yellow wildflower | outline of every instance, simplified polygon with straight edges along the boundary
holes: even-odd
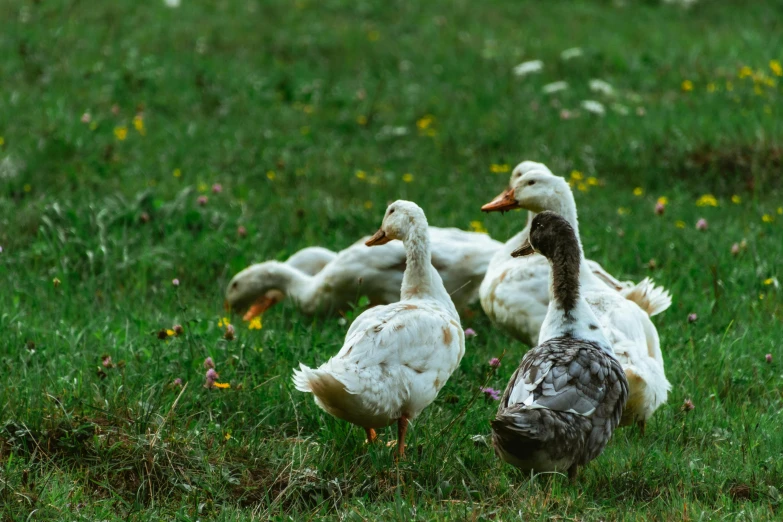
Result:
[[[737,76],[741,79],[752,76],[754,74],[753,73],[752,69],[748,66],[742,66]]]
[[[231,388],[230,383],[226,383],[214,382],[213,385],[216,388],[223,389],[227,389]]]
[[[203,182],[199,182],[197,189],[199,192],[203,193],[207,192],[208,188],[208,186],[207,184]]]
[[[91,121],[89,127],[91,131],[93,131],[97,129],[98,125],[97,121]]]
[[[218,322],[218,327],[221,328],[230,325],[230,321],[229,318],[225,317],[221,318],[220,318]]]
[[[226,434],[225,432],[224,439],[227,441],[231,439],[232,438],[231,434],[227,432]]]
[[[770,78],[764,78],[763,82],[766,86],[770,87],[774,87],[776,86],[776,82],[774,79]]]
[[[355,174],[356,178],[362,180],[366,179],[367,176],[365,171],[361,170],[357,170]]]
[[[777,60],[770,60],[769,65],[770,68],[773,74],[777,76],[783,76],[783,66],[781,66],[781,62]]]
[[[508,164],[491,164],[490,167],[490,171],[493,173],[504,173],[509,172],[510,168]]]
[[[598,179],[595,177],[592,176],[588,177],[586,181],[589,186],[597,186],[599,183]]]
[[[379,40],[380,38],[380,32],[376,30],[372,30],[367,33],[367,37],[369,41],[374,42]]]
[[[124,126],[114,127],[114,134],[116,138],[120,141],[124,141],[127,137],[127,127]]]
[[[368,200],[364,202],[364,208],[367,209],[371,209],[373,206],[373,202]]]
[[[617,210],[618,215],[623,216],[624,216],[630,213],[630,210],[627,208],[623,207],[619,207]]]
[[[696,206],[700,207],[709,206],[717,207],[718,203],[717,199],[711,194],[705,194],[700,197],[696,202]]]
[[[762,217],[762,221],[765,223],[772,223],[774,219],[773,216],[772,216],[768,214],[764,214]]]
[[[271,171],[267,171],[266,176],[269,180],[274,180],[276,177],[276,175],[274,171],[270,170]]]
[[[707,85],[707,91],[710,93],[712,93],[716,91],[716,84],[713,82],[709,82]]]
[[[174,168],[172,175],[176,178],[180,178],[182,175],[181,169],[177,168],[175,170]]]
[[[583,180],[584,176],[583,176],[582,172],[573,169],[570,175],[570,179],[574,181],[579,181]]]
[[[169,337],[172,337],[176,335],[175,331],[171,329],[167,329],[166,332]]]
[[[764,299],[764,295],[763,293],[759,293],[759,300],[763,300]]]
[[[741,202],[741,198],[740,196],[735,194],[736,195],[732,195],[731,199],[732,203],[736,204],[740,204]]]
[[[145,129],[143,117],[140,115],[136,115],[133,120],[133,125],[137,132],[143,136],[146,134],[146,129]]]
[[[23,187],[24,192],[31,192],[32,188],[30,184],[25,184]]]
[[[657,203],[658,203],[662,205],[667,205],[668,203],[668,199],[666,196],[662,196],[657,199]]]
[[[774,279],[772,278],[768,278],[764,280],[763,284],[768,286],[773,284],[774,283]]]
[[[359,125],[365,126],[368,122],[367,116],[361,115],[357,117],[356,120]]]
[[[481,233],[488,233],[487,229],[486,229],[481,221],[471,221],[470,223],[470,227],[473,231]]]
[[[782,215],[783,215],[783,207],[778,207],[776,210],[777,214]]]
[[[416,122],[418,129],[423,131],[427,129],[431,126],[434,121],[434,117],[431,115],[425,115]]]
[[[403,173],[402,179],[404,182],[409,183],[413,181],[414,177],[411,173],[405,173],[404,175]]]
[[[249,322],[248,327],[251,330],[258,330],[262,329],[262,323],[261,318],[262,317],[258,316],[254,318]]]
[[[636,187],[633,191],[634,196],[635,196],[639,197],[643,195],[643,189],[640,187]]]
[[[690,80],[684,80],[681,85],[681,88],[683,92],[689,92],[693,90],[693,82]]]
[[[680,220],[679,220],[675,222],[675,226],[680,229],[684,229],[686,225],[684,221]]]
[[[581,182],[579,184],[578,182],[577,188],[579,191],[584,192],[588,191],[588,187],[585,183]]]

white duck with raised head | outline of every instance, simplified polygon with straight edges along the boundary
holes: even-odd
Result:
[[[406,254],[406,266],[400,291],[400,302],[367,309],[351,325],[342,348],[336,355],[314,370],[300,363],[300,369],[294,371],[293,382],[298,390],[313,393],[318,406],[331,415],[365,428],[369,442],[376,438],[375,430],[397,422],[398,428],[398,455],[404,454],[404,440],[408,423],[436,398],[438,393],[459,364],[465,350],[464,335],[456,309],[437,271],[432,267],[430,237],[424,212],[415,203],[399,200],[388,207],[380,230],[367,241],[366,245],[378,248],[395,239],[402,240]]]

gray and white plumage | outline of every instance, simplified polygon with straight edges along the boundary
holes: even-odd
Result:
[[[583,466],[600,455],[618,424],[629,391],[622,367],[597,344],[578,340],[572,337],[560,337],[548,341],[528,352],[510,381],[502,397],[496,417],[492,422],[493,443],[497,453],[502,459],[526,471],[532,470],[536,472],[575,470],[575,466]]]
[[[495,418],[492,422],[493,444],[499,457],[525,471],[541,472],[566,471],[573,477],[578,469],[600,455],[620,421],[628,395],[628,384],[623,368],[616,358],[612,347],[591,307],[580,293],[580,276],[584,261],[576,232],[566,219],[553,212],[547,211],[539,214],[532,220],[530,237],[514,256],[542,253],[551,264],[550,285],[551,299],[542,325],[539,345],[528,352],[506,388]]]

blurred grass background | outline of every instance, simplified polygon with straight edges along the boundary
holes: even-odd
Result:
[[[56,1],[0,2],[0,328],[0,360],[6,379],[0,394],[0,512],[4,519],[312,519],[548,519],[553,516],[595,519],[778,518],[782,468],[779,263],[782,247],[780,60],[782,4],[775,2],[696,2],[692,7],[656,2],[454,2],[239,1],[164,3]],[[482,216],[478,208],[506,186],[510,168],[526,158],[544,162],[574,183],[586,253],[624,280],[651,276],[674,293],[674,306],[656,319],[673,392],[642,438],[634,429],[622,430],[574,486],[559,478],[529,480],[499,462],[478,435],[487,435],[495,403],[469,400],[484,382],[490,357],[508,354],[489,384],[502,389],[526,348],[493,329],[480,310],[462,325],[477,330],[459,370],[412,430],[410,458],[397,466],[385,446],[367,448],[359,431],[329,417],[290,385],[290,371],[299,361],[317,365],[339,349],[348,324],[301,316],[287,303],[267,313],[261,330],[250,330],[236,317],[237,341],[224,341],[220,327],[223,288],[231,275],[252,262],[283,258],[312,243],[338,249],[377,229],[387,203],[401,197],[419,202],[433,225],[481,228],[503,241],[523,226],[524,213]],[[202,360],[211,355],[231,390],[204,390]],[[517,77],[513,67],[530,60],[542,60],[542,71]],[[186,335],[159,341],[157,333],[180,323]],[[594,78],[611,84],[612,93],[591,90]],[[597,100],[606,113],[594,115],[581,104]],[[545,86],[560,80],[569,88],[547,95]],[[467,413],[448,432],[439,434],[468,404]],[[667,200],[662,217],[652,211],[661,196]],[[697,408],[686,414],[679,408],[687,397]],[[574,47],[582,54],[565,60],[560,53]],[[694,229],[700,217],[709,223],[706,232]]]

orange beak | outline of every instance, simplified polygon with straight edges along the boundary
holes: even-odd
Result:
[[[256,317],[261,315],[268,309],[274,305],[277,301],[271,297],[262,296],[251,306],[243,317],[243,320],[249,321]]]
[[[370,246],[383,245],[391,241],[392,239],[386,236],[385,232],[380,228],[370,239],[366,241],[365,245],[369,247]]]
[[[521,208],[515,198],[514,189],[509,188],[497,196],[490,202],[482,206],[481,208],[482,212],[505,211]]]

